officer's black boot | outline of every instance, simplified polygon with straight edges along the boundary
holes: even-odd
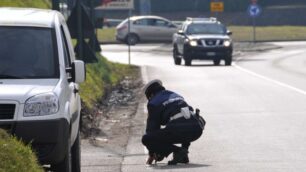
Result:
[[[176,165],[178,163],[183,163],[185,164],[189,163],[188,152],[188,150],[184,148],[181,148],[178,152],[174,152],[173,155],[173,160],[169,161],[168,160],[168,165]]]

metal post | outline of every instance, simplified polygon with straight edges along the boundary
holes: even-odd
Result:
[[[78,22],[77,23],[78,39],[78,47],[79,45],[78,50],[78,58],[81,59],[83,58],[83,38],[82,23],[82,19],[81,4],[81,0],[77,0],[77,18]]]
[[[52,9],[55,10],[60,11],[59,2],[59,0],[52,0]]]
[[[253,19],[253,43],[256,43],[256,17],[252,17]]]
[[[128,44],[128,63],[130,66],[131,62],[131,47],[129,42]],[[131,13],[131,9],[129,10],[128,21],[128,35],[130,35],[130,21]]]
[[[90,10],[93,26],[94,24],[94,29],[95,31],[96,30],[95,21],[95,14],[93,0],[91,0],[90,3]],[[93,47],[92,48],[95,52],[96,43],[95,39],[96,37],[96,33],[94,30],[94,36],[93,34],[92,36],[93,46],[92,44]]]

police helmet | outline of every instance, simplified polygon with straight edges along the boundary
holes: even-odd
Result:
[[[160,91],[165,90],[165,89],[162,84],[162,81],[158,79],[155,79],[149,82],[145,85],[143,90],[148,100],[152,95],[153,95],[159,92]]]

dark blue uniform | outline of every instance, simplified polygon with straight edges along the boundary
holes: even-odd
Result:
[[[190,142],[194,141],[200,137],[202,133],[202,129],[197,120],[193,116],[189,119],[186,119],[183,117],[170,121],[170,117],[171,117],[181,112],[181,108],[188,107],[192,110],[192,108],[185,102],[183,97],[173,92],[166,90],[162,90],[149,100],[147,107],[148,109],[148,114],[146,132],[142,139],[142,143],[146,146],[150,153],[151,154],[156,153],[163,156],[167,157],[170,153],[175,152],[180,150],[180,148],[173,144],[182,144],[182,147],[188,149]],[[165,128],[161,128],[161,126],[165,126]]]

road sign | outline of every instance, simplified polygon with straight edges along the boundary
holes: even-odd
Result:
[[[210,6],[211,8],[211,12],[223,12],[224,10],[224,3],[222,2],[211,2]]]
[[[261,13],[262,10],[261,9],[257,4],[251,4],[248,9],[248,14],[252,17],[258,17]]]
[[[99,9],[112,10],[123,10],[134,9],[134,0],[107,0],[102,4],[103,5],[99,7]]]

